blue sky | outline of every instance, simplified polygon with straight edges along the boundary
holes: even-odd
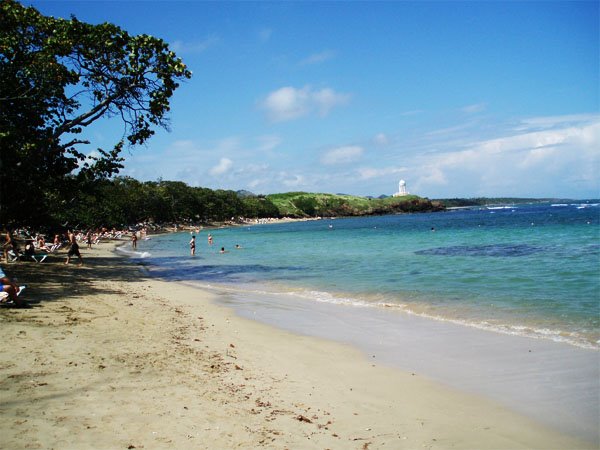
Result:
[[[429,198],[495,196],[591,198],[600,196],[599,3],[595,1],[465,2],[292,2],[110,1],[30,1],[42,14],[76,18],[91,23],[112,22],[135,34],[149,34],[163,38],[191,69],[194,77],[181,86],[172,100],[171,132],[159,131],[146,146],[130,150],[123,174],[142,180],[180,180],[194,186],[250,191],[263,194],[298,190],[374,196],[396,192],[399,179],[405,179],[409,191]],[[122,135],[122,125],[114,119],[91,126],[87,132],[95,147],[110,148]]]

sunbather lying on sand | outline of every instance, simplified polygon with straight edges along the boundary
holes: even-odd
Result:
[[[7,277],[0,277],[0,304],[13,304],[20,307],[25,306],[26,302],[18,296],[26,286],[20,286],[12,280]]]

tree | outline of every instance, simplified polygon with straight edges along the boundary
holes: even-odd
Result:
[[[314,196],[310,196],[306,195],[308,196],[303,196],[299,197],[294,200],[294,205],[303,213],[308,216],[314,216],[317,214],[318,206],[317,200]]]
[[[242,215],[246,217],[257,218],[279,217],[280,213],[277,207],[268,199],[263,196],[249,196],[241,198],[243,206]]]
[[[191,78],[191,72],[161,39],[147,35],[133,36],[115,25],[108,23],[93,25],[80,22],[74,16],[69,20],[44,16],[33,8],[27,8],[12,0],[0,0],[0,223],[31,223],[42,218],[50,202],[69,202],[67,194],[80,184],[112,176],[122,167],[120,154],[125,144],[132,146],[145,143],[154,133],[156,127],[168,128],[167,114],[170,108],[170,99],[181,81]],[[79,137],[84,128],[102,118],[118,118],[123,125],[123,138],[111,150],[97,149],[95,156],[85,156],[81,146],[90,142]]]

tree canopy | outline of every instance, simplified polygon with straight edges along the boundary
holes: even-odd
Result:
[[[73,190],[85,190],[85,184],[115,175],[122,166],[121,152],[125,146],[143,144],[153,135],[157,127],[167,128],[171,97],[181,81],[191,78],[191,72],[163,40],[146,34],[134,36],[115,25],[108,23],[94,25],[81,22],[74,17],[69,20],[44,16],[32,7],[27,8],[12,0],[0,0],[0,224],[30,224],[47,219],[45,212],[65,205],[74,199]],[[85,128],[101,118],[112,118],[123,125],[122,139],[111,149],[97,149],[94,156],[86,155],[82,146],[90,143],[79,137]]]
[[[139,223],[174,224],[197,224],[220,223],[243,217],[256,218],[279,217],[279,210],[273,203],[263,196],[248,196],[240,197],[236,192],[228,190],[213,190],[201,187],[192,187],[180,181],[153,181],[141,182],[132,178],[118,176],[111,179],[103,179],[87,185],[87,189],[73,192],[73,200],[54,213],[54,219],[59,224],[81,229],[104,227],[122,227]]]

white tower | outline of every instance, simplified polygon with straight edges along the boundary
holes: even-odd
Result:
[[[400,180],[399,183],[399,189],[398,193],[401,195],[406,195],[407,193],[406,188],[406,184],[405,180]]]
[[[405,196],[409,194],[409,193],[406,188],[406,181],[401,179],[399,182],[399,188],[398,192],[394,194],[394,198],[395,197]]]

